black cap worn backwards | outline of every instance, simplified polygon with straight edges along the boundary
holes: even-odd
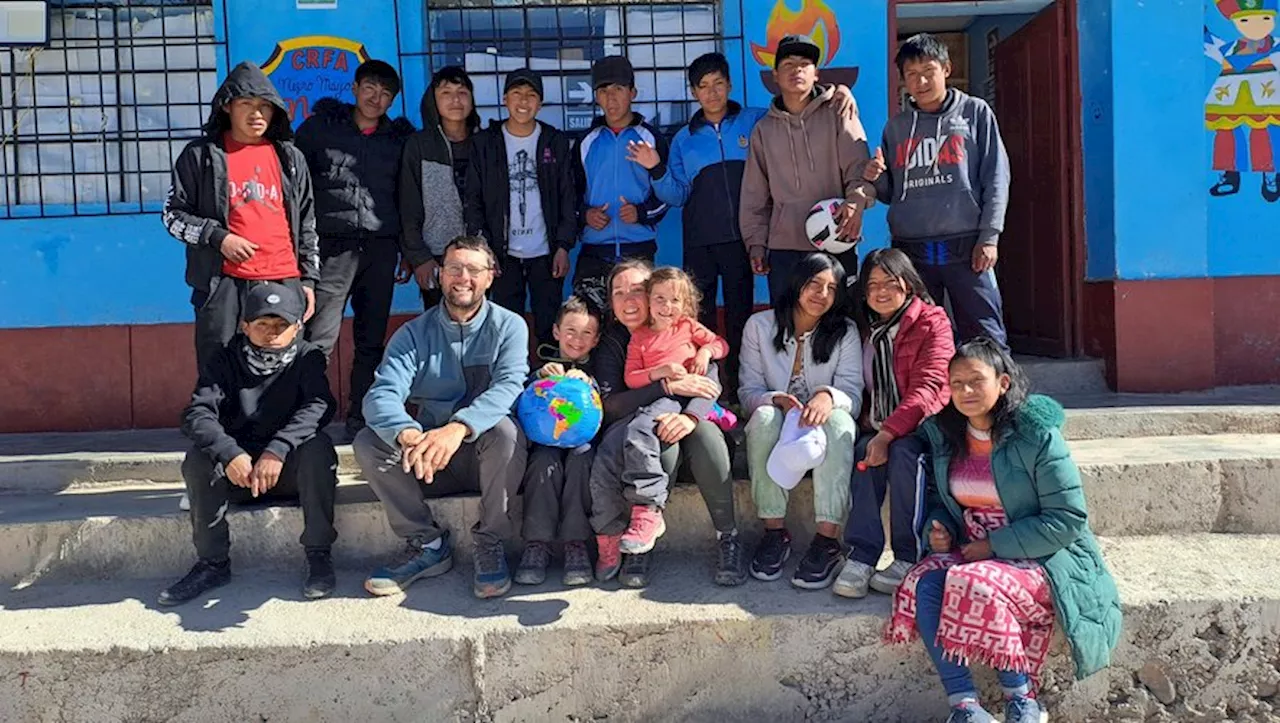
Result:
[[[246,322],[251,322],[266,316],[277,316],[294,325],[301,321],[305,313],[306,304],[299,286],[267,281],[253,284],[247,292],[242,306],[242,319]]]
[[[778,44],[775,57],[775,70],[786,57],[798,56],[806,58],[817,64],[819,60],[821,49],[808,35],[787,35],[782,38]]]
[[[604,86],[616,84],[626,87],[633,88],[635,83],[635,76],[633,67],[627,58],[623,56],[608,56],[597,61],[592,67],[592,89],[598,89]]]

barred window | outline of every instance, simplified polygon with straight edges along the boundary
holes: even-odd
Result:
[[[428,0],[429,47],[428,67],[432,72],[450,64],[465,67],[475,83],[476,105],[484,121],[506,116],[502,104],[502,82],[504,74],[527,65],[544,74],[545,96],[541,119],[568,131],[582,131],[589,127],[597,113],[590,81],[591,62],[610,55],[626,55],[636,69],[637,100],[634,108],[656,126],[670,132],[687,122],[694,105],[689,95],[686,68],[700,54],[718,50],[724,40],[718,0],[695,1],[661,0]]]
[[[49,47],[15,48],[0,50],[0,204],[0,217],[91,215],[158,211],[167,191],[172,163],[187,141],[197,136],[209,113],[209,102],[218,86],[212,0],[120,0],[92,2],[64,0],[51,9]]]

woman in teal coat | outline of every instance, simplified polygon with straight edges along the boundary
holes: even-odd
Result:
[[[932,451],[932,470],[936,485],[923,531],[932,554],[912,568],[897,593],[887,636],[891,642],[908,643],[919,633],[935,663],[952,708],[947,723],[987,723],[995,719],[981,706],[967,665],[977,661],[996,668],[1005,694],[1005,722],[1038,723],[1042,712],[1034,691],[1056,625],[1061,625],[1071,646],[1077,677],[1083,678],[1107,666],[1121,632],[1121,609],[1117,590],[1090,529],[1080,475],[1059,429],[1065,418],[1061,406],[1047,396],[1028,396],[1026,377],[1006,353],[985,338],[962,345],[949,365],[951,404],[920,427]]]

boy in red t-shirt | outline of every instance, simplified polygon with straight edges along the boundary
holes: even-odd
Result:
[[[294,147],[289,118],[282,99],[265,74],[255,64],[245,61],[232,70],[214,97],[212,113],[204,128],[205,136],[188,144],[174,164],[172,183],[162,216],[169,233],[187,245],[186,281],[194,289],[191,298],[196,318],[195,347],[200,367],[235,334],[245,291],[257,282],[299,279],[307,299],[306,319],[315,311],[314,286],[319,277],[319,254],[311,180],[303,154]]]

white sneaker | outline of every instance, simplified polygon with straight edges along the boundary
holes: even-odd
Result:
[[[870,579],[875,572],[874,568],[864,563],[849,559],[845,564],[834,584],[833,591],[836,595],[848,598],[862,598],[867,596]]]
[[[183,493],[179,501],[178,505],[180,510],[185,512],[190,511],[190,501],[188,495],[185,493]]]
[[[914,565],[904,560],[896,560],[883,570],[876,572],[870,579],[869,585],[871,589],[884,594],[894,594],[903,581],[906,575]]]

